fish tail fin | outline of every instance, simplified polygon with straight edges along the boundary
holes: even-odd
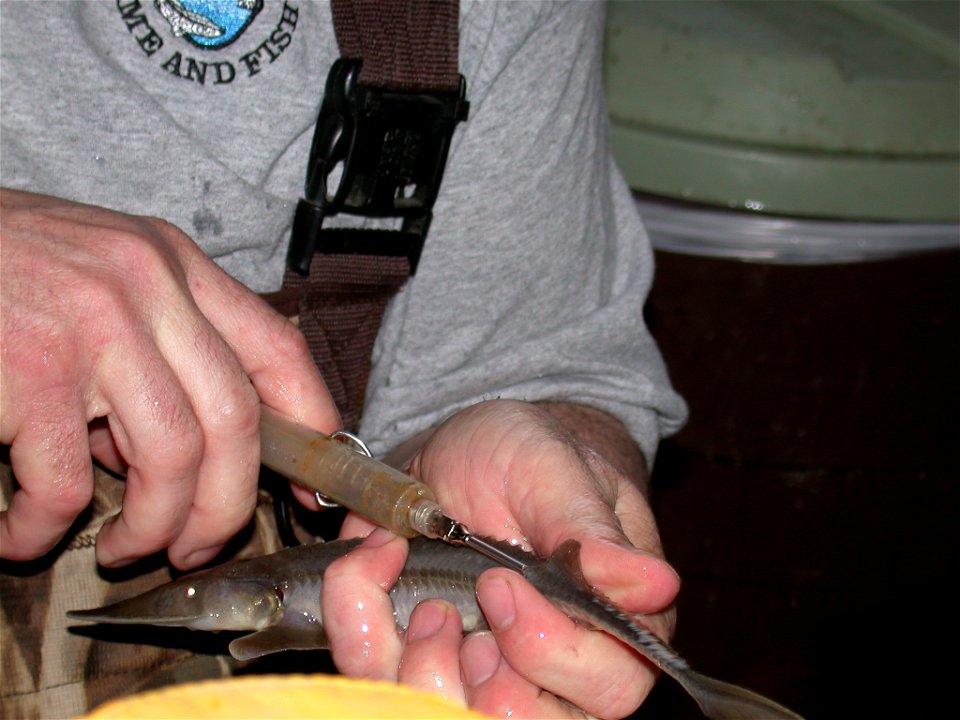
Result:
[[[712,720],[804,720],[801,716],[770,699],[741,687],[715,679],[685,668],[682,672],[671,673],[674,677],[696,701],[706,716]]]
[[[523,572],[526,578],[539,581],[542,587],[573,582],[590,598],[588,603],[567,603],[566,611],[573,616],[607,632],[623,641],[648,658],[674,679],[692,696],[706,716],[714,720],[803,720],[800,716],[768,698],[730,683],[726,683],[693,671],[670,646],[641,624],[638,619],[622,610],[591,587],[584,577],[580,561],[580,543],[574,540],[567,540],[556,549],[547,562],[532,565]]]

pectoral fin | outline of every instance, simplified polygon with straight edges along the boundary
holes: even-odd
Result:
[[[237,660],[249,660],[274,653],[289,650],[308,650],[327,649],[328,640],[321,624],[317,623],[308,625],[275,625],[254,633],[233,640],[229,645],[230,654]]]

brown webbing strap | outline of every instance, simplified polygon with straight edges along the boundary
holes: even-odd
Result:
[[[387,303],[408,279],[410,270],[407,258],[371,255],[325,254],[314,254],[308,277],[288,269],[282,291],[265,296],[279,311],[289,316],[295,313],[299,316],[299,326],[306,339],[312,355],[340,412],[344,429],[356,430],[361,414],[373,347]]]
[[[341,54],[345,58],[362,58],[363,62],[358,81],[361,85],[407,91],[456,92],[459,86],[458,53],[458,2],[447,0],[332,0],[334,25]]]
[[[323,378],[340,412],[344,429],[356,430],[361,416],[372,351],[387,303],[412,274],[411,260],[401,252],[385,254],[369,249],[389,240],[392,251],[408,239],[402,231],[323,229],[321,234],[329,241],[318,244],[328,249],[313,253],[306,277],[288,268],[282,290],[266,298],[288,316],[293,314],[294,298],[301,329]],[[458,70],[458,0],[333,0],[332,7],[335,30],[343,59],[362,59],[358,83],[395,91],[439,92],[456,91],[460,85]]]

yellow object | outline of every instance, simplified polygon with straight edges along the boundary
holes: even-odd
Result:
[[[173,686],[111,701],[96,708],[83,720],[104,719],[140,720],[149,718],[234,719],[280,719],[287,718],[417,720],[482,720],[488,717],[434,695],[405,686],[386,682],[362,680],[330,675],[263,675],[212,680]]]

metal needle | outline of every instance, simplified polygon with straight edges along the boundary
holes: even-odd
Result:
[[[521,573],[529,564],[523,560],[505,551],[493,544],[473,534],[460,522],[447,518],[450,524],[447,530],[440,538],[445,542],[455,545],[463,545],[477,551],[503,566]]]

